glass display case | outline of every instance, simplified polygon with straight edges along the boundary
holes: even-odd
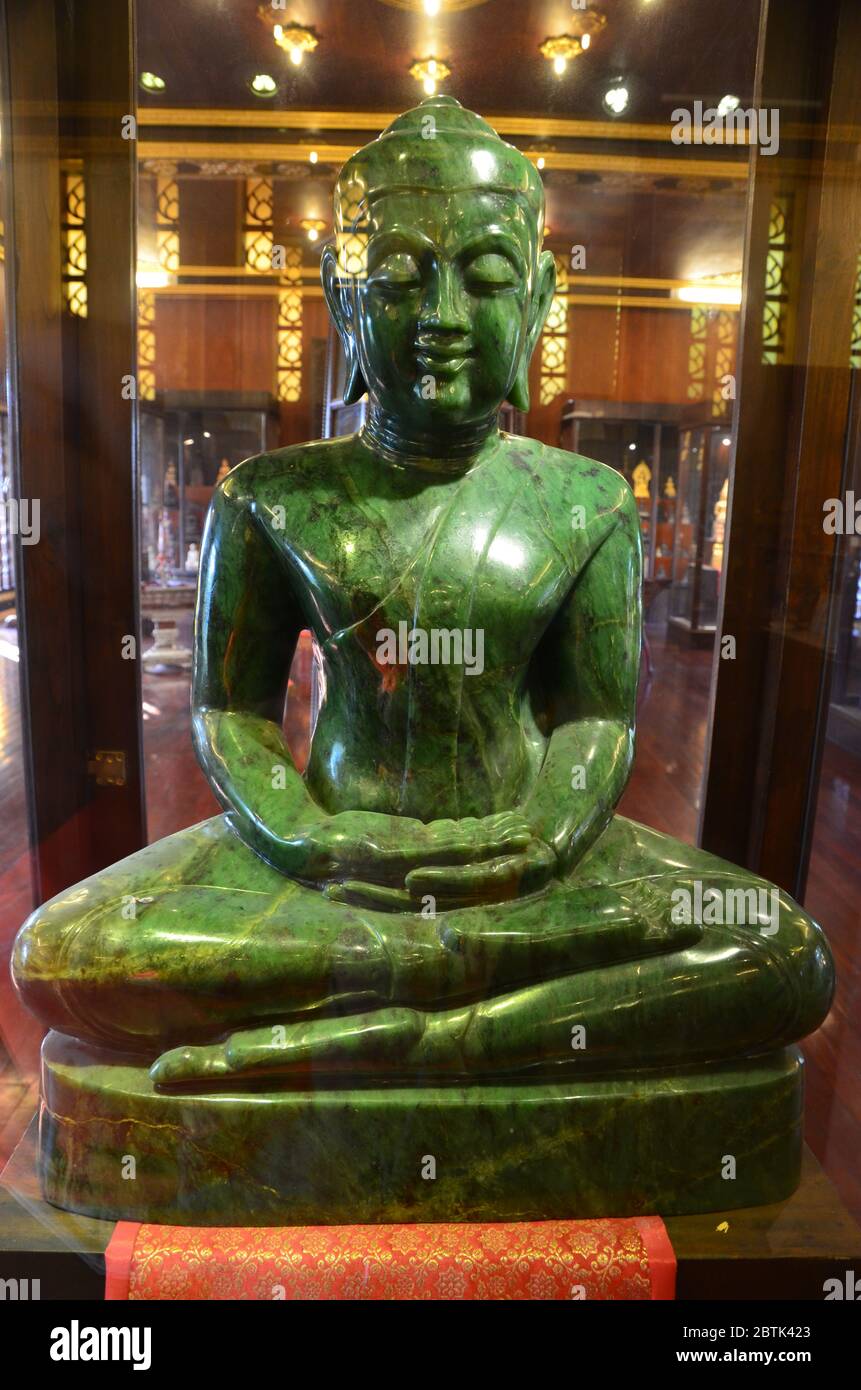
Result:
[[[724,425],[709,425],[681,427],[678,438],[678,487],[672,536],[672,582],[670,588],[669,629],[698,643],[712,644],[717,626],[721,575],[724,555],[731,449],[732,441]]]
[[[821,1300],[832,1273],[853,1293],[861,1266],[856,980],[861,856],[861,538],[822,530],[824,500],[861,492],[857,374],[861,355],[860,206],[857,0],[725,0],[719,26],[707,1],[305,0],[296,10],[253,0],[0,0],[0,356],[8,381],[0,416],[0,1247],[0,1292],[31,1278],[59,1298],[539,1297]],[[42,539],[22,537],[17,507],[41,505]],[[538,1269],[553,1222],[566,1271]],[[763,122],[778,102],[782,134],[762,159]],[[701,139],[704,102],[715,104],[721,139]],[[721,661],[721,633],[737,634],[738,660]],[[675,138],[679,102],[695,136]]]
[[[142,578],[145,584],[171,585],[195,576],[204,519],[214,487],[238,461],[277,445],[277,404],[267,396],[238,393],[201,395],[167,392],[157,404],[143,404],[140,414],[141,532]]]
[[[644,581],[657,581],[657,587],[670,580],[676,515],[679,424],[679,408],[662,405],[631,405],[610,401],[571,400],[566,406],[561,417],[560,441],[563,447],[613,467],[625,477],[634,492],[641,526]]]

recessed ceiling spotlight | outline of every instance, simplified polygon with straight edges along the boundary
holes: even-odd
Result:
[[[317,150],[311,150],[309,153],[309,162],[313,164],[317,164],[319,157]]]
[[[724,436],[721,441],[722,445],[728,447],[732,444],[732,440],[730,436]]]
[[[259,73],[252,78],[249,84],[251,91],[257,96],[263,98],[268,98],[274,96],[277,91],[277,83],[269,74]]]
[[[434,17],[439,14],[441,7],[441,0],[423,0],[423,7],[426,14],[430,17]]]
[[[543,170],[545,166],[546,161],[544,156],[539,156],[537,160],[537,166],[539,170]]]
[[[740,104],[740,99],[736,96],[732,94],[725,94],[718,104],[717,111],[720,116],[724,116],[737,109]]]
[[[608,112],[615,117],[620,116],[627,109],[630,99],[629,89],[624,80],[620,76],[605,92],[603,98],[603,104]]]
[[[139,80],[141,87],[148,91],[161,91],[165,89],[166,83],[164,79],[155,73],[149,71],[145,71],[140,74]]]

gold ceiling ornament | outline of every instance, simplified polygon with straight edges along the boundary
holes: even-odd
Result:
[[[579,56],[590,48],[593,40],[606,26],[607,18],[604,12],[594,8],[590,8],[573,12],[570,19],[571,32],[547,38],[538,46],[543,58],[552,63],[555,73],[561,76],[566,71],[568,63]]]
[[[319,41],[310,29],[297,25],[283,26],[276,24],[273,29],[273,36],[277,45],[287,53],[294,65],[300,65],[305,54],[314,50],[318,45]]]
[[[424,15],[429,18],[436,18],[442,15],[472,8],[487,3],[487,0],[381,0],[381,2],[391,7],[416,12]]]
[[[314,52],[319,43],[319,39],[312,28],[295,23],[273,23],[273,11],[270,5],[262,4],[258,7],[257,15],[272,33],[275,42],[289,57],[291,62],[297,67],[301,64],[306,53]]]
[[[410,75],[422,84],[423,89],[427,95],[431,96],[436,93],[438,83],[447,79],[451,74],[451,69],[445,62],[432,57],[424,60],[416,60],[409,69]]]

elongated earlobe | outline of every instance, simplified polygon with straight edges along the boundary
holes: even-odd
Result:
[[[518,410],[526,412],[530,409],[529,366],[550,308],[556,284],[556,267],[552,253],[545,251],[540,255],[528,335],[516,376],[508,394],[508,400]]]
[[[347,371],[343,398],[345,404],[352,404],[358,402],[367,392],[367,386],[361,371],[357,347],[354,336],[350,330],[340,334],[347,361]]]
[[[325,298],[333,321],[340,338],[347,365],[344,399],[345,404],[357,403],[367,392],[367,386],[360,368],[358,350],[347,303],[344,298],[351,292],[343,280],[337,264],[337,259],[333,246],[325,246],[321,260],[321,276]]]
[[[529,361],[524,356],[524,360],[522,360],[513,384],[508,393],[508,398],[511,404],[519,411],[528,412],[530,408],[530,396],[528,378]]]

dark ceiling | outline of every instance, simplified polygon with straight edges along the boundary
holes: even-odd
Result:
[[[167,85],[158,97],[141,92],[141,105],[208,107],[390,111],[414,106],[424,93],[407,71],[414,59],[434,56],[448,63],[453,72],[442,88],[482,114],[504,113],[606,119],[600,98],[614,77],[627,77],[632,99],[623,119],[641,122],[664,120],[675,105],[701,98],[708,103],[731,91],[746,104],[752,89],[760,0],[597,0],[608,22],[589,50],[571,63],[561,79],[537,50],[543,39],[571,30],[572,0],[491,0],[432,19],[398,6],[396,0],[295,0],[287,10],[270,8],[272,23],[298,22],[317,31],[320,46],[296,69],[258,16],[259,0],[138,0],[138,68],[158,73]],[[248,81],[262,71],[278,80],[278,95],[266,103],[250,94]]]
[[[559,251],[576,242],[589,246],[589,270],[596,275],[690,277],[741,269],[746,178],[695,177],[702,161],[744,157],[742,151],[677,148],[667,139],[669,112],[698,98],[709,104],[730,92],[751,104],[760,0],[596,0],[608,21],[591,46],[559,78],[538,51],[541,41],[572,29],[573,0],[483,0],[434,19],[404,7],[422,0],[287,0],[287,9],[269,7],[266,24],[258,17],[262,0],[138,0],[138,71],[156,72],[167,84],[157,97],[139,90],[141,108],[197,108],[214,113],[197,126],[149,121],[144,134],[150,151],[161,144],[187,175],[200,141],[218,142],[215,160],[260,158],[251,151],[296,142],[318,144],[322,157],[316,170],[301,162],[278,164],[279,176],[296,180],[281,197],[293,232],[307,215],[329,217],[331,186],[338,163],[324,158],[327,144],[353,149],[378,133],[372,119],[351,126],[350,112],[393,112],[414,106],[425,95],[408,70],[414,59],[434,56],[450,64],[453,74],[440,87],[472,109],[493,117],[557,117],[597,123],[585,134],[506,133],[522,147],[588,154],[588,167],[546,167],[548,245]],[[273,40],[272,24],[295,22],[314,29],[320,44],[297,69]],[[602,94],[621,75],[632,93],[629,108],[614,126],[602,102]],[[247,83],[261,71],[278,80],[278,94],[267,102],[254,97]],[[344,112],[344,122],[317,122],[291,113]],[[642,157],[658,155],[663,170],[646,172]],[[621,135],[623,125],[655,126],[658,133],[628,130],[623,138],[604,138]],[[219,112],[251,112],[231,127]],[[257,112],[265,112],[269,124],[256,126]],[[271,122],[273,112],[284,112],[284,124]]]

